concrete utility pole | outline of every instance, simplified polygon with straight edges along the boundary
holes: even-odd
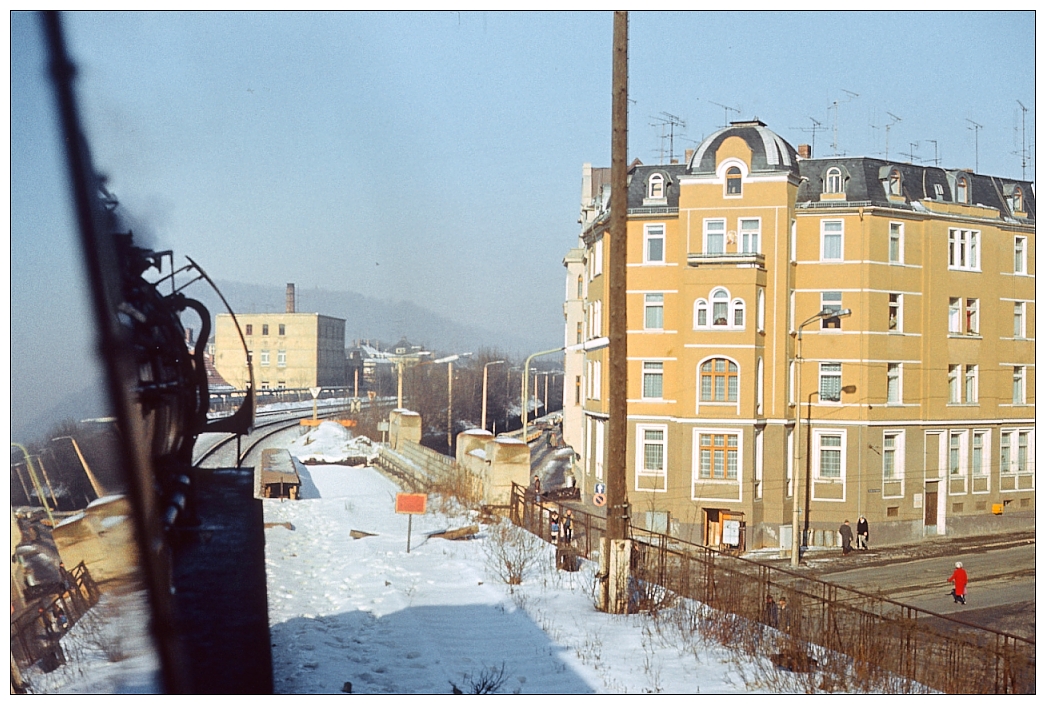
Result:
[[[627,164],[628,88],[628,11],[616,11],[614,15],[612,104],[611,183],[609,233],[610,245],[607,273],[607,300],[609,316],[608,388],[609,428],[607,467],[607,499],[606,536],[600,553],[601,573],[604,577],[602,588],[600,609],[612,613],[625,613],[628,607],[628,582],[631,554],[629,538],[629,509],[626,486],[627,426],[627,326],[626,305],[627,239]]]

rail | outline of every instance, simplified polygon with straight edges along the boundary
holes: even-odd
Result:
[[[640,581],[757,623],[766,621],[762,610],[768,596],[785,597],[789,606],[789,634],[797,640],[846,655],[869,669],[881,669],[941,692],[1015,694],[1035,693],[1035,642],[1020,636],[973,625],[956,618],[912,607],[891,599],[844,587],[668,536],[632,526],[634,576]],[[582,557],[591,558],[606,532],[605,519],[561,502],[537,502],[531,489],[514,484],[509,513],[512,522],[549,541],[549,512],[573,510],[574,547]]]
[[[21,669],[48,658],[54,666],[65,661],[59,641],[100,599],[100,590],[82,561],[48,594],[31,602],[24,610],[11,616],[11,653],[14,661]]]

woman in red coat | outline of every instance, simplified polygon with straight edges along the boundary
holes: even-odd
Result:
[[[955,570],[952,575],[948,578],[948,582],[954,582],[954,588],[952,594],[955,603],[966,604],[965,595],[965,591],[968,580],[967,574],[961,562],[956,562],[955,566]]]

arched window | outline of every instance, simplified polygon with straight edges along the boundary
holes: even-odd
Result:
[[[745,322],[745,305],[743,299],[734,299],[731,306],[732,320],[732,326],[735,328],[744,328]]]
[[[738,385],[738,369],[736,364],[724,358],[713,358],[702,363],[700,367],[700,397],[702,401],[713,401],[728,402],[737,401]]]
[[[1023,205],[1023,194],[1020,187],[1015,187],[1013,192],[1011,210],[1015,212],[1021,212],[1024,210]]]
[[[824,185],[824,193],[836,194],[843,192],[842,183],[842,171],[837,167],[833,167],[827,170]]]
[[[708,302],[704,299],[698,299],[695,301],[694,316],[694,328],[704,328],[708,326]]]
[[[647,197],[653,199],[661,199],[665,197],[664,192],[664,176],[658,173],[654,173],[649,177],[648,184],[648,190]]]
[[[902,195],[901,182],[901,173],[896,169],[890,171],[888,179],[888,191],[889,195],[896,196]]]
[[[729,326],[729,293],[723,289],[717,289],[712,294],[712,326]]]
[[[727,168],[726,175],[726,193],[729,195],[741,195],[742,191],[742,183],[741,179],[742,175],[740,168],[735,166]]]
[[[763,288],[757,291],[757,329],[761,331],[765,329],[765,296]]]
[[[968,183],[965,177],[961,176],[957,178],[956,185],[956,202],[963,203],[969,203]]]

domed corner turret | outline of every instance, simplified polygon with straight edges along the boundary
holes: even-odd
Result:
[[[719,164],[727,157],[738,157],[747,164],[751,173],[790,172],[798,176],[799,172],[797,151],[793,146],[757,119],[731,122],[730,126],[716,131],[704,140],[695,151],[687,166],[687,174],[708,175],[716,174]]]

